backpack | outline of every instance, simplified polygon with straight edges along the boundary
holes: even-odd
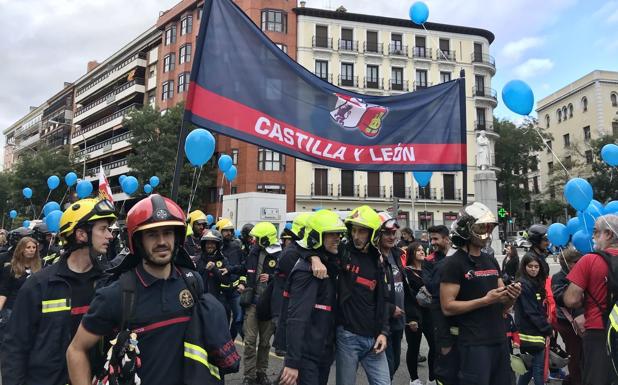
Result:
[[[141,385],[141,380],[137,374],[137,369],[141,367],[140,353],[136,334],[127,327],[134,319],[135,313],[137,278],[132,270],[121,274],[118,278],[121,289],[121,302],[122,312],[120,330],[115,339],[109,341],[111,346],[107,354],[107,359],[100,373],[96,375],[92,381],[93,385]],[[199,284],[194,274],[187,274],[188,269],[180,268],[180,274],[189,290],[195,299],[199,298],[200,289]]]

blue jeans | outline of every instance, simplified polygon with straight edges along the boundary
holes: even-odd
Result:
[[[390,385],[390,375],[387,361],[385,353],[376,354],[373,350],[375,342],[375,338],[361,336],[348,331],[340,326],[337,328],[336,369],[336,385],[356,385],[356,376],[359,363],[361,364],[367,376],[370,385]]]
[[[517,385],[529,385],[530,379],[534,378],[534,385],[544,385],[544,362],[545,354],[543,349],[536,352],[530,353],[533,357],[532,363],[532,367],[527,370],[529,371],[520,376],[518,380]]]

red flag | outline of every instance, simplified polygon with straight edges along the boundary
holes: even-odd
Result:
[[[99,196],[101,199],[105,199],[111,201],[109,202],[114,203],[110,186],[109,185],[103,169],[102,165],[100,166],[99,175]]]

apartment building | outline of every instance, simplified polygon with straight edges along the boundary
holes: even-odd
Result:
[[[10,169],[15,161],[17,161],[21,155],[27,152],[36,152],[40,145],[40,130],[42,126],[42,120],[44,112],[47,107],[47,103],[44,103],[39,106],[31,106],[28,113],[12,125],[3,131],[5,137],[4,156],[4,162],[3,166],[5,170]]]
[[[122,174],[128,173],[127,157],[131,150],[129,141],[131,134],[123,125],[123,119],[131,110],[142,107],[147,101],[146,96],[157,87],[156,74],[146,71],[158,62],[158,47],[160,40],[160,31],[153,26],[101,63],[93,62],[88,63],[88,72],[74,82],[74,114],[72,124],[71,142],[76,156],[81,159],[85,159],[82,171],[87,179],[95,180],[101,164],[112,186],[115,200],[123,200],[127,198],[125,194],[120,192],[118,178]]]
[[[552,185],[552,179],[555,179],[556,171],[563,169],[552,153],[552,150],[572,175],[586,177],[591,174],[591,163],[601,155],[594,153],[589,142],[605,135],[613,135],[618,138],[618,72],[595,70],[554,92],[537,102],[537,114],[539,123],[554,139],[546,141],[550,149],[539,152],[538,157],[538,169],[529,172],[529,188],[534,195],[548,199],[561,196],[561,188]]]
[[[474,28],[432,23],[425,24],[429,33],[407,20],[351,13],[341,7],[335,11],[307,8],[302,6],[294,10],[298,19],[298,62],[324,80],[350,91],[367,94],[386,96],[412,92],[460,77],[460,71],[465,71],[468,157],[467,193],[469,202],[474,199],[474,174],[476,170],[476,134],[484,129],[492,144],[498,136],[493,130],[493,110],[497,104],[497,94],[491,87],[491,81],[496,71],[494,58],[489,55],[489,48],[495,37],[490,31]],[[402,222],[420,229],[437,224],[451,225],[463,203],[463,173],[447,172],[434,174],[428,187],[420,189],[412,181],[412,173],[394,172],[362,172],[326,167],[296,159],[296,211],[309,211],[321,208],[348,210],[362,204],[369,204],[377,210],[393,210],[393,198],[398,198],[399,208],[398,217]]]
[[[74,88],[72,83],[65,82],[63,89],[46,101],[47,106],[43,112],[39,138],[43,147],[50,149],[57,149],[70,145],[72,121],[73,120]]]

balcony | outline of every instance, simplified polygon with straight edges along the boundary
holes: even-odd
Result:
[[[440,61],[449,62],[455,62],[456,60],[456,51],[452,50],[437,50],[436,53],[436,60]]]
[[[333,184],[331,184],[316,186],[313,182],[311,185],[311,196],[314,197],[335,197],[335,195],[333,195],[334,190],[333,189]]]
[[[118,150],[129,146],[128,140],[132,138],[131,132],[127,132],[113,137],[104,141],[89,146],[85,149],[74,152],[76,156],[81,158],[83,156],[87,154],[90,158],[96,158],[104,154],[109,152]]]
[[[145,93],[144,84],[144,79],[139,78],[126,83],[109,93],[76,111],[74,119],[74,123],[78,123],[88,117],[106,108],[106,107],[135,93]]]
[[[365,192],[365,197],[368,198],[387,198],[386,191],[386,187],[384,186],[372,185],[366,185],[364,186]]]
[[[331,38],[326,38],[314,36],[312,38],[312,48],[316,49],[331,50],[333,49],[333,39]]]
[[[140,104],[133,104],[106,117],[89,125],[84,127],[72,133],[72,139],[79,137],[83,135],[86,139],[90,138],[121,124],[125,116]]]
[[[338,86],[349,87],[358,87],[358,76],[345,76],[343,78],[340,74],[338,77]]]
[[[408,92],[409,90],[408,80],[401,82],[393,82],[392,79],[389,85],[389,90],[393,91],[397,91]]]
[[[147,66],[146,59],[146,53],[136,53],[114,66],[108,71],[94,79],[84,86],[76,90],[76,94],[75,101],[78,102],[93,94],[97,91],[110,84],[114,81],[123,76],[130,70],[138,66],[145,67]]]
[[[15,132],[14,136],[17,138],[23,137],[27,137],[31,134],[35,132],[38,132],[41,127],[41,121],[37,122],[32,124],[30,124],[27,126],[24,125],[18,128]]]
[[[383,48],[383,43],[376,43],[364,42],[364,45],[363,50],[366,55],[377,55],[382,56],[384,51]]]
[[[415,59],[426,60],[431,60],[432,58],[432,50],[431,48],[421,47],[414,47],[413,50],[413,56]]]
[[[413,87],[414,91],[418,91],[418,90],[427,88],[433,85],[432,84],[431,82],[422,82],[416,81],[413,83]]]
[[[493,133],[493,122],[485,121],[478,121],[478,120],[474,122],[475,131],[481,131],[483,130],[488,131],[492,131]]]
[[[105,173],[107,177],[113,176],[120,175],[129,171],[127,158],[124,158],[102,165]],[[87,169],[87,177],[97,177],[100,167],[98,166]]]
[[[378,79],[377,78],[365,77],[364,80],[364,88],[373,89],[384,89],[383,80],[382,78]]]
[[[342,199],[350,198],[354,198],[356,199],[360,197],[360,185],[346,185],[342,186],[340,183],[338,186],[338,196]]]
[[[415,189],[415,199],[418,200],[434,200],[434,201],[438,199],[438,189],[436,188],[421,188],[419,189]]]
[[[327,82],[332,83],[333,81],[333,74],[318,74],[316,73],[315,75],[322,80],[326,81]]]
[[[473,96],[480,100],[489,102],[493,107],[497,106],[498,102],[497,96],[497,92],[493,89],[484,87],[473,87],[472,92]]]
[[[391,43],[389,46],[389,55],[399,57],[403,57],[407,58],[408,56],[408,46],[403,46],[399,43]]]
[[[338,48],[340,52],[348,52],[356,54],[358,53],[358,41],[354,40],[351,40],[339,39],[338,44]]]
[[[487,70],[493,75],[495,74],[496,70],[494,57],[490,55],[481,53],[473,53],[471,56],[471,61],[474,67],[479,67]]]
[[[18,152],[32,145],[37,143],[40,139],[40,137],[38,133],[24,139],[17,141],[17,145],[16,146],[15,151]]]

